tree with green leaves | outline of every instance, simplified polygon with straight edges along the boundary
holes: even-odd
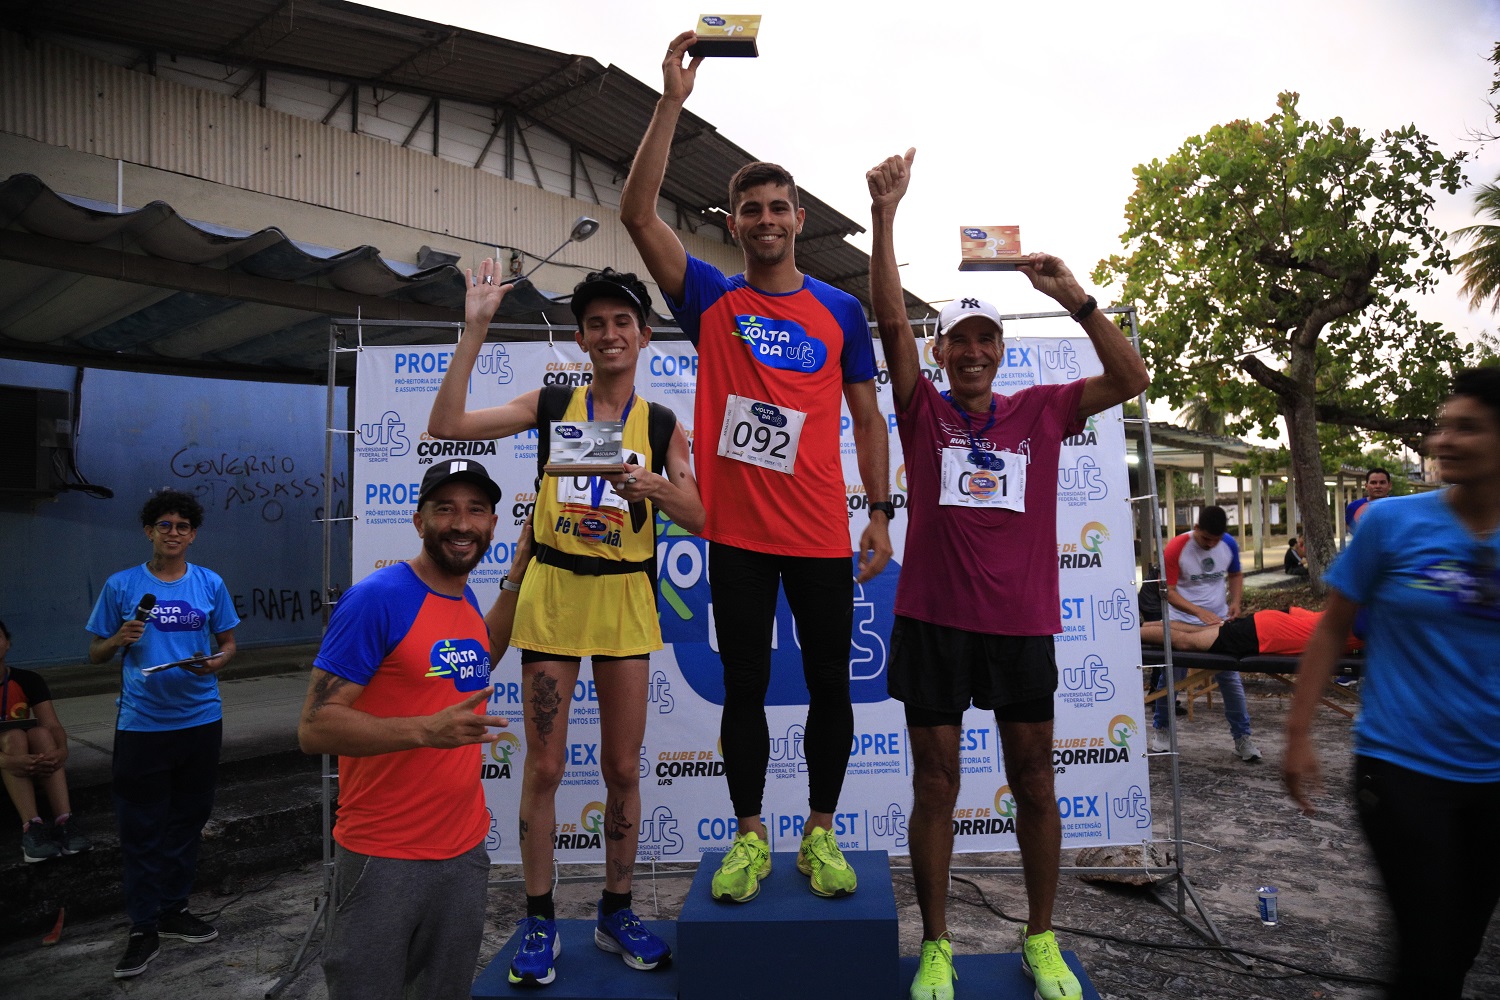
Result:
[[[1334,529],[1325,493],[1318,425],[1337,425],[1350,435],[1372,432],[1419,446],[1448,387],[1450,373],[1476,353],[1439,324],[1420,319],[1406,296],[1432,291],[1438,273],[1452,271],[1444,234],[1430,223],[1434,187],[1453,193],[1463,184],[1462,154],[1446,155],[1412,125],[1371,136],[1335,117],[1324,123],[1305,120],[1297,111],[1298,94],[1282,93],[1276,114],[1262,122],[1233,121],[1189,139],[1170,157],[1136,167],[1137,186],[1126,207],[1125,253],[1102,260],[1093,277],[1100,283],[1123,281],[1121,300],[1140,305],[1142,343],[1153,378],[1153,389],[1177,408],[1198,397],[1225,415],[1227,431],[1276,437],[1278,418],[1285,426],[1298,504],[1307,531],[1310,562],[1316,579],[1335,554]]]
[[[1479,186],[1475,195],[1475,215],[1485,221],[1456,231],[1453,235],[1456,241],[1469,243],[1469,249],[1456,258],[1456,265],[1463,278],[1461,293],[1468,297],[1471,307],[1477,310],[1488,307],[1491,312],[1500,312],[1500,184],[1488,184]]]

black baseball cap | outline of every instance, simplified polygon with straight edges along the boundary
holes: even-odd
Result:
[[[600,272],[592,272],[574,288],[570,303],[575,319],[581,324],[586,307],[595,299],[606,298],[628,302],[636,308],[642,326],[647,325],[651,310],[651,298],[645,286],[634,273],[617,271],[607,268]]]
[[[433,464],[423,477],[418,500],[419,507],[432,491],[449,482],[456,481],[469,482],[481,488],[488,497],[493,507],[499,502],[502,492],[499,486],[491,479],[483,465],[468,458],[452,458]]]

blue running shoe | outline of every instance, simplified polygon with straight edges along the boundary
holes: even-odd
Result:
[[[595,943],[600,949],[621,955],[624,962],[633,969],[650,970],[671,957],[670,948],[662,939],[645,927],[636,915],[628,907],[607,915],[602,914],[602,899],[599,905],[599,915],[595,933]]]
[[[510,965],[508,977],[511,984],[541,987],[554,981],[556,974],[553,961],[561,953],[561,944],[555,921],[538,917],[528,916],[517,922],[522,925],[521,943]]]

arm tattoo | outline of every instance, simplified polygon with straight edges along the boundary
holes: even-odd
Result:
[[[525,841],[529,828],[529,824],[523,819],[518,819],[519,829],[519,838],[521,841]]]
[[[347,679],[327,672],[315,682],[313,700],[306,713],[307,718],[310,722],[328,702],[330,698],[336,691],[350,683]]]
[[[553,731],[555,718],[561,704],[561,698],[558,692],[556,679],[544,673],[538,673],[533,680],[532,708],[534,713],[531,718],[542,745],[547,745],[547,738]]]
[[[616,841],[625,839],[627,830],[632,829],[632,824],[626,819],[623,802],[616,801],[609,806],[606,817],[605,828],[608,839]]]

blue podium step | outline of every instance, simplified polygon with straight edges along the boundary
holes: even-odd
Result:
[[[594,943],[594,920],[558,920],[558,926],[563,948],[555,963],[556,979],[542,989],[512,985],[508,979],[509,964],[521,941],[519,928],[473,984],[471,995],[474,1000],[514,999],[520,997],[545,998],[549,1000],[678,1000],[678,973],[670,960],[651,972],[632,969],[616,954],[600,950]],[[643,921],[647,927],[666,941],[677,954],[676,923],[668,921]]]
[[[956,1000],[1034,1000],[1034,984],[1023,970],[1019,953],[1005,954],[957,955],[954,962],[957,979],[954,984]],[[1089,980],[1075,953],[1071,951],[1063,951],[1064,960],[1080,981],[1083,1000],[1100,1000],[1099,995]],[[902,957],[899,963],[900,969],[901,997],[907,997],[909,985],[916,974],[919,959],[915,957]]]
[[[891,1000],[906,996],[908,980],[899,980],[897,915],[886,851],[848,852],[845,856],[859,879],[855,894],[832,900],[812,895],[806,878],[796,870],[796,852],[772,853],[772,869],[756,898],[743,904],[717,902],[710,895],[711,879],[723,855],[704,854],[679,918],[674,952],[681,1000],[730,1000],[786,996]]]

